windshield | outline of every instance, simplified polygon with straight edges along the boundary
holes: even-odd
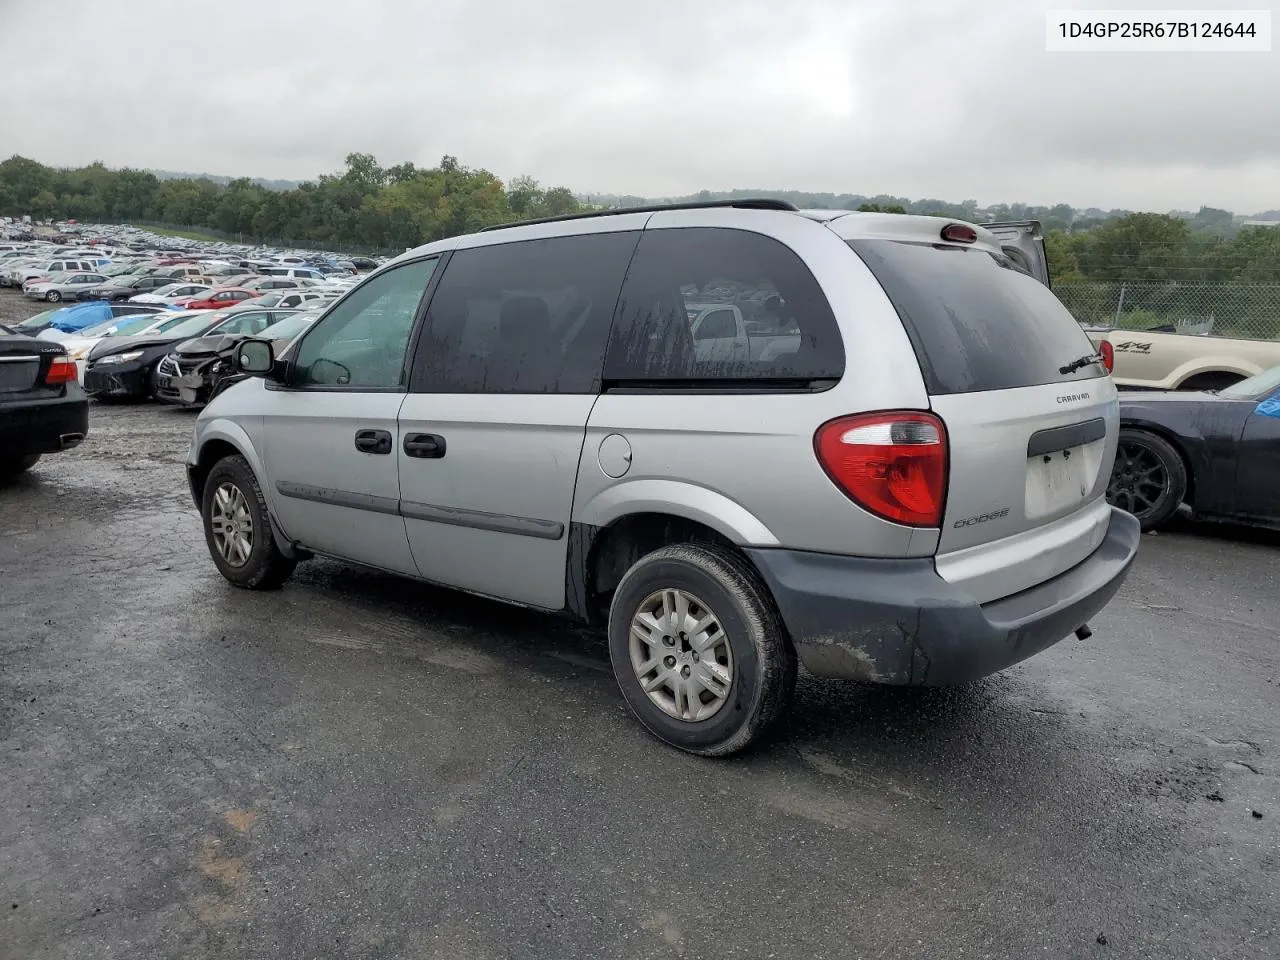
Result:
[[[1018,269],[1009,258],[982,250],[893,240],[873,239],[848,242],[881,284],[900,317],[915,350],[929,394],[941,395],[1004,390],[1102,377],[1106,372],[1099,362],[1069,367],[1076,359],[1093,355],[1092,344],[1068,310],[1047,287]]]
[[[294,339],[306,329],[316,318],[317,314],[300,314],[287,318],[269,326],[263,330],[259,336],[264,339],[280,341],[288,341]]]
[[[1280,366],[1276,366],[1218,391],[1220,396],[1230,399],[1242,400],[1255,399],[1270,393],[1280,387]]]
[[[138,316],[113,321],[116,328],[115,333],[104,333],[103,336],[125,336],[135,334],[145,330],[155,323],[155,316],[151,314],[143,314]],[[112,323],[104,325],[109,329]]]
[[[64,308],[55,308],[53,309],[44,311],[14,325],[14,329],[19,330],[34,328],[46,325],[53,319],[54,315],[60,313]]]
[[[216,316],[202,315],[193,317],[167,328],[161,327],[158,332],[162,332],[169,336],[178,337],[193,337],[201,335],[217,318]]]
[[[86,339],[104,336],[114,327],[118,330],[122,330],[122,322],[114,318],[112,318],[81,329],[76,335]]]
[[[107,286],[124,287],[130,286],[137,281],[135,277],[129,274],[120,276],[116,276],[107,282]]]

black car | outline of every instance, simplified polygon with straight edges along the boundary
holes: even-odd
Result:
[[[1121,427],[1117,455],[1107,494],[1109,502],[1135,515],[1147,531],[1168,521],[1185,501],[1198,519],[1228,521],[1280,529],[1280,415],[1280,366],[1217,391],[1195,392],[1124,392],[1120,394]]]
[[[272,322],[270,311],[248,308],[223,311],[193,311],[172,327],[153,333],[129,337],[114,337],[101,341],[89,354],[84,383],[86,393],[97,399],[145,399],[156,395],[157,385],[155,375],[157,365],[178,343],[219,330],[236,333],[255,333],[264,329]]]
[[[77,380],[77,367],[60,343],[15,334],[6,327],[0,327],[0,480],[10,478],[32,467],[43,455],[71,448],[82,442],[88,431],[88,401]]]
[[[106,283],[92,286],[77,293],[77,300],[102,300],[113,301],[126,300],[133,296],[150,293],[159,288],[174,283],[172,278],[123,274],[112,278]]]
[[[232,383],[245,377],[235,371],[232,358],[236,345],[249,336],[275,340],[277,352],[306,329],[318,314],[311,311],[274,310],[258,311],[269,319],[269,323],[255,330],[247,330],[239,323],[232,329],[225,325],[203,336],[180,343],[158,365],[155,376],[155,397],[161,401],[188,406],[202,406]]]

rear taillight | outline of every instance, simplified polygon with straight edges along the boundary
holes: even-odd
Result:
[[[78,372],[76,363],[67,357],[58,356],[53,358],[44,379],[47,385],[54,386],[74,382],[78,380]]]
[[[1104,338],[1099,345],[1099,350],[1103,364],[1108,373],[1112,373],[1114,365],[1114,345]]]
[[[947,477],[947,442],[945,428],[940,419],[929,413],[914,411],[890,411],[837,418],[821,426],[815,434],[815,450],[818,460],[832,481],[859,506],[881,517],[907,526],[936,527],[942,523]]]

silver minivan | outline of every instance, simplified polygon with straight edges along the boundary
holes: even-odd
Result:
[[[213,563],[232,585],[259,589],[280,586],[299,562],[317,553],[602,625],[624,700],[647,730],[671,745],[708,756],[742,749],[784,711],[801,664],[813,674],[904,686],[967,683],[1020,661],[1087,626],[1119,588],[1138,550],[1139,524],[1104,501],[1118,435],[1117,392],[1085,333],[1049,289],[1037,224],[976,225],[930,217],[799,209],[776,201],[736,201],[619,211],[513,225],[424,245],[379,268],[332,305],[282,358],[263,340],[244,341],[234,363],[251,377],[217,397],[199,416],[187,461]]]

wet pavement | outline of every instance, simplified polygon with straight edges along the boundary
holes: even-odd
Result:
[[[997,677],[959,691],[899,691],[804,679],[779,732],[751,754],[721,762],[686,757],[651,740],[626,716],[598,637],[555,620],[325,560],[307,563],[279,593],[253,594],[226,586],[209,561],[181,468],[194,416],[172,408],[95,406],[87,444],[47,460],[0,496],[0,960],[103,957],[636,958],[656,957],[831,958],[1274,958],[1280,951],[1280,540],[1189,530],[1147,538],[1131,579],[1085,643],[1073,639]]]

